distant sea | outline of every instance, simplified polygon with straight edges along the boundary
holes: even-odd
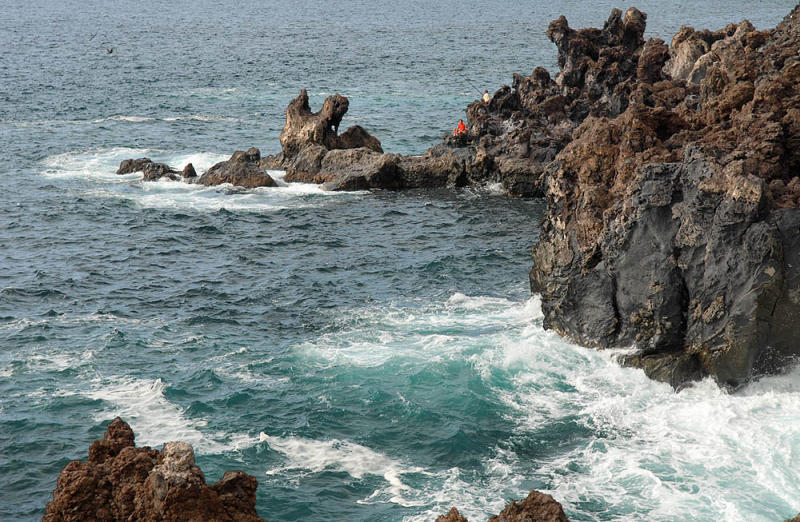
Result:
[[[200,173],[236,150],[255,146],[274,154],[288,101],[307,87],[314,110],[335,91],[350,97],[350,109],[341,128],[358,123],[380,138],[387,151],[414,154],[436,144],[485,88],[491,92],[540,65],[556,72],[556,49],[544,36],[549,22],[564,13],[573,27],[602,26],[612,7],[628,8],[608,2],[342,1],[255,2],[193,1],[35,1],[4,3],[0,24],[0,520],[40,519],[62,468],[72,459],[86,459],[88,448],[117,414],[132,424],[138,445],[159,446],[170,439],[190,442],[209,483],[230,469],[241,469],[259,479],[257,511],[272,522],[299,520],[432,520],[453,506],[478,522],[534,488],[553,494],[573,520],[680,520],[777,521],[800,513],[800,368],[760,380],[732,394],[704,381],[677,394],[634,369],[618,367],[611,353],[580,348],[543,329],[539,298],[529,293],[527,276],[545,202],[507,198],[494,186],[452,191],[324,193],[312,184],[250,190],[166,182],[142,183],[138,174],[115,176],[120,160],[145,156],[179,167],[191,161]],[[773,27],[795,2],[645,1],[636,6],[648,14],[648,36],[669,40],[682,24],[715,29],[748,17],[759,29]]]

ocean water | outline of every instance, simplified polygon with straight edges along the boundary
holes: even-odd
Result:
[[[191,161],[200,172],[237,150],[257,145],[264,153],[276,153],[286,103],[305,87],[316,110],[328,94],[341,92],[352,102],[343,125],[360,124],[380,138],[388,151],[419,154],[436,143],[484,88],[491,91],[541,64],[555,71],[556,51],[544,35],[549,21],[564,13],[573,27],[601,26],[612,7],[629,7],[608,2],[336,2],[93,2],[37,0],[4,4],[0,25],[0,406],[0,520],[40,519],[62,467],[72,459],[83,459],[112,417],[120,415],[132,425],[139,445],[159,446],[170,439],[190,442],[210,483],[229,469],[242,469],[258,478],[258,514],[270,520],[432,520],[455,505],[471,520],[481,520],[534,488],[554,494],[572,520],[780,520],[800,513],[800,367],[760,380],[732,394],[704,381],[679,393],[613,361],[616,352],[584,350],[543,329],[539,299],[528,292],[529,255],[545,205],[542,201],[507,199],[494,187],[454,191],[328,193],[304,184],[253,190],[138,181],[139,175],[114,175],[121,159],[145,156],[180,167]],[[759,28],[773,27],[793,6],[794,2],[691,1],[647,2],[636,5],[649,15],[648,35],[669,40],[682,24],[713,28],[748,18]]]

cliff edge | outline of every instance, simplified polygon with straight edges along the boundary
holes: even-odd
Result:
[[[540,101],[536,107],[558,105],[566,125],[576,122],[575,113],[586,114],[565,145],[541,173],[548,201],[541,238],[533,248],[532,291],[541,294],[545,326],[581,344],[595,347],[635,346],[636,351],[624,357],[624,363],[643,368],[650,377],[679,386],[710,375],[723,385],[738,386],[757,373],[778,370],[785,358],[797,355],[800,332],[800,47],[800,5],[772,31],[758,31],[746,20],[714,32],[683,27],[668,48],[662,40],[642,40],[646,15],[633,8],[623,14],[615,9],[602,29],[572,30],[563,16],[549,25],[548,36],[558,46],[561,71],[552,82],[536,71],[530,78],[516,79],[518,99]],[[543,128],[533,125],[532,134]]]

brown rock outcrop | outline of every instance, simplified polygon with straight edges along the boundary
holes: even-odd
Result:
[[[489,518],[487,522],[569,522],[560,504],[549,495],[531,489],[530,495],[520,502],[512,501],[499,514]],[[435,522],[467,522],[466,518],[461,515],[456,508],[452,508],[447,514],[437,518]]]
[[[501,103],[514,111],[491,110],[478,124],[492,136],[492,129],[510,129],[526,108],[538,110],[539,119],[530,118],[499,137],[541,136],[559,153],[541,170],[548,204],[540,239],[533,251],[532,290],[541,294],[545,326],[587,346],[636,346],[639,350],[624,361],[643,368],[648,375],[679,387],[691,380],[711,375],[721,383],[737,387],[756,373],[780,367],[780,357],[797,354],[795,339],[800,333],[800,274],[793,260],[800,258],[800,217],[797,175],[800,159],[800,6],[773,31],[756,31],[747,20],[714,32],[682,28],[668,51],[660,40],[642,41],[645,15],[631,8],[623,19],[615,9],[603,29],[571,30],[563,17],[551,24],[548,34],[558,47],[561,72],[553,83],[538,69],[530,78],[515,78],[515,90],[503,92]],[[568,141],[556,140],[552,120],[573,129]],[[492,150],[508,156],[510,144],[481,137],[483,143],[497,143]]]
[[[57,487],[43,517],[44,522],[93,520],[100,521],[135,520],[185,521],[199,520],[226,522],[264,522],[255,511],[257,480],[241,471],[226,472],[220,481],[210,486],[206,485],[202,471],[194,464],[194,454],[191,446],[182,442],[167,442],[160,452],[147,447],[135,448],[134,435],[128,424],[116,417],[109,425],[103,439],[94,442],[90,448],[88,462],[72,461],[64,469],[58,478]]]

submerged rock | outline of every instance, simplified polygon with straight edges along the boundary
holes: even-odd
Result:
[[[195,464],[193,450],[188,444],[181,442],[167,442],[160,452],[147,447],[135,448],[134,435],[128,424],[116,417],[109,425],[103,439],[94,442],[90,448],[88,462],[71,461],[59,476],[56,489],[43,517],[44,522],[93,520],[100,521],[133,520],[153,520],[170,521],[203,520],[252,522],[264,522],[257,514],[255,508],[257,482],[255,478],[240,471],[226,472],[220,481],[210,486],[206,485],[203,473]]]
[[[278,185],[260,164],[261,157],[259,149],[252,147],[246,151],[236,151],[229,160],[215,164],[197,180],[198,184],[207,186],[227,183],[245,188],[268,187],[273,187]]]

